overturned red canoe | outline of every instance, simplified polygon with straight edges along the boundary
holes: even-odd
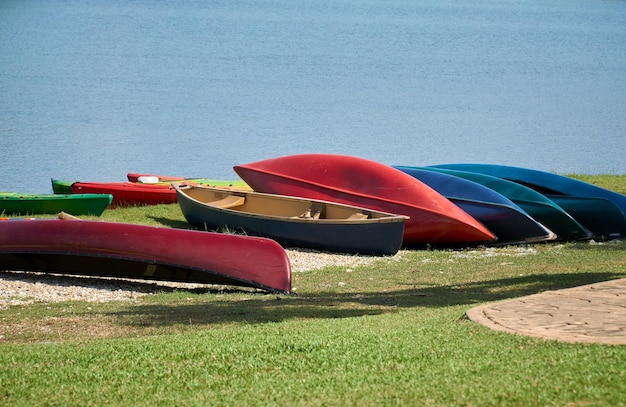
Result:
[[[411,176],[389,166],[365,159],[349,156],[326,154],[302,154],[275,158],[236,166],[233,168],[241,178],[256,191],[332,201],[352,205],[403,215],[411,217],[405,223],[404,244],[417,246],[475,244],[494,241],[496,237],[483,225],[436,191]]]
[[[291,288],[291,270],[289,260],[283,248],[272,239],[180,229],[98,221],[47,219],[30,220],[0,220],[0,269],[33,271],[68,274],[229,285],[254,287],[277,292],[289,292]]]

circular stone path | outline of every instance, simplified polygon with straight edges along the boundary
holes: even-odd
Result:
[[[477,322],[495,330],[568,342],[611,344],[626,344],[626,279],[619,279],[572,288],[554,291],[547,291],[539,294],[493,303],[484,304],[468,310],[466,314],[470,320]]]

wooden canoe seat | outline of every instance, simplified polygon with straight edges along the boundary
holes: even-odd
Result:
[[[230,195],[222,199],[208,203],[207,204],[211,206],[220,208],[225,209],[231,208],[243,205],[245,202],[245,197],[234,195]]]
[[[358,212],[353,214],[346,219],[351,220],[359,220],[368,219],[368,215],[360,212]]]

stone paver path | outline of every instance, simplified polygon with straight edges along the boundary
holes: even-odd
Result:
[[[547,292],[495,303],[485,304],[468,310],[467,315],[470,320],[477,322],[496,330],[569,342],[576,342],[610,344],[626,344],[626,278],[572,288]]]

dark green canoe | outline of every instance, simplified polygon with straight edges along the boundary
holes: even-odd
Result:
[[[545,196],[561,207],[575,219],[590,230],[594,234],[594,238],[607,239],[626,237],[626,218],[617,205],[607,199],[599,197],[587,197],[545,194]]]

